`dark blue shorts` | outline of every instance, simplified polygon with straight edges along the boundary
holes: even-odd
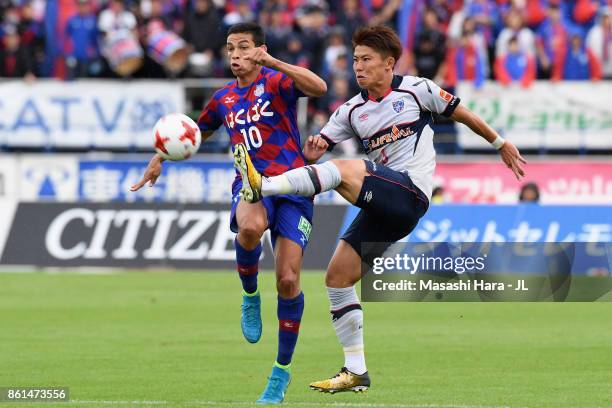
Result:
[[[408,235],[416,226],[420,218],[424,215],[430,203],[424,193],[417,188],[406,173],[396,171],[382,165],[365,160],[368,175],[364,178],[364,182],[357,201],[355,205],[361,209],[354,220],[341,238],[353,247],[365,263],[372,265],[373,258],[378,257],[393,243]]]
[[[287,238],[297,243],[304,250],[308,242],[312,228],[313,206],[313,201],[311,197],[304,197],[292,195],[280,195],[278,196],[264,197],[261,201],[265,208],[267,213],[268,223],[268,228],[271,232],[272,244],[274,246],[278,235]],[[239,192],[242,186],[242,180],[236,179],[232,186],[232,202],[230,220],[230,229],[235,233],[239,232],[236,217],[236,209],[240,199]]]

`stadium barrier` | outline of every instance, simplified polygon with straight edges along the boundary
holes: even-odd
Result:
[[[517,85],[507,87],[496,82],[490,81],[477,90],[472,84],[464,82],[457,87],[456,94],[460,96],[463,103],[481,116],[504,136],[508,138],[520,148],[574,150],[610,150],[610,137],[612,133],[612,106],[609,102],[609,96],[612,92],[612,84],[607,82],[573,81],[556,82],[544,81],[537,81],[527,90]],[[475,136],[467,127],[459,126],[458,144],[465,149],[489,149],[488,144],[480,138]]]
[[[25,265],[37,267],[81,267],[234,269],[233,234],[229,229],[229,204],[198,204],[138,203],[27,203],[10,200],[0,200],[3,219],[0,225],[0,265]],[[609,275],[612,258],[612,229],[609,206],[542,206],[528,204],[521,205],[433,205],[410,236],[407,242],[588,242],[589,258],[597,257],[598,263],[577,264],[581,273],[595,275]],[[359,210],[353,206],[317,205],[313,227],[303,265],[304,269],[326,269],[339,237]],[[269,241],[267,235],[262,268],[271,269],[273,264]]]
[[[208,156],[198,156],[180,163],[168,163],[164,165],[164,173],[153,188],[148,187],[135,192],[129,192],[129,187],[140,180],[150,156],[144,155],[116,155],[94,158],[90,156],[58,155],[5,155],[0,162],[0,197],[11,198],[23,201],[44,200],[66,202],[82,201],[93,202],[117,201],[130,202],[229,203],[231,199],[230,185],[236,175],[228,155]],[[526,182],[534,182],[540,186],[542,204],[599,204],[612,205],[612,163],[603,161],[567,160],[530,161],[527,167],[527,177],[524,182],[519,183],[500,161],[450,161],[442,159],[436,168],[435,185],[444,187],[446,201],[456,203],[498,203],[513,204],[517,202],[520,186]],[[316,204],[345,204],[344,200],[333,191],[317,196]]]
[[[141,150],[150,147],[150,131],[159,117],[166,113],[179,111],[197,115],[214,90],[224,85],[230,79],[117,81],[113,80],[82,80],[67,82],[40,79],[33,83],[18,81],[0,82],[0,100],[11,102],[0,104],[2,115],[0,122],[0,148],[88,149]],[[520,148],[535,150],[558,149],[572,151],[610,150],[610,136],[612,132],[612,107],[608,102],[608,95],[612,94],[612,83],[605,82],[569,81],[562,82],[536,81],[528,90],[515,86],[506,87],[490,80],[477,90],[471,83],[460,83],[455,92],[462,100],[464,104],[477,112],[503,135],[511,140]],[[461,149],[490,151],[490,146],[474,135],[467,127],[459,126],[458,144]],[[298,124],[303,133],[307,132],[307,100],[303,97],[298,104]],[[206,145],[218,151],[228,148],[221,131],[217,133]]]

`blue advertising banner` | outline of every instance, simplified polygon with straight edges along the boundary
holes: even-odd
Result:
[[[604,245],[612,242],[612,209],[608,206],[543,206],[531,204],[522,205],[432,205],[416,228],[405,240],[412,243],[423,242],[582,242],[591,244],[577,246],[574,262],[574,272],[592,275],[609,275],[612,262],[611,245]],[[345,230],[358,212],[358,208],[350,207],[346,214],[341,233]]]
[[[164,162],[163,167],[163,172],[161,176],[153,187],[147,186],[136,192],[128,191],[130,187],[141,179],[147,166],[148,162],[144,160],[97,160],[81,159],[79,163],[78,192],[78,200],[96,202],[114,201],[137,202],[217,203],[231,203],[231,186],[236,175],[232,162],[228,160],[202,160],[192,159],[180,162]],[[345,202],[337,193],[331,191],[317,196],[316,203],[335,203],[344,204]]]

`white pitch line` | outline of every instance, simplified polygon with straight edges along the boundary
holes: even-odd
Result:
[[[284,406],[305,406],[349,408],[448,408],[512,408],[508,406],[490,406],[476,405],[454,404],[415,404],[393,403],[343,402],[296,402],[286,401]],[[139,400],[73,400],[68,403],[76,404],[89,405],[99,404],[100,405],[197,405],[206,406],[254,406],[255,402],[221,401],[208,401],[204,400],[184,401]]]

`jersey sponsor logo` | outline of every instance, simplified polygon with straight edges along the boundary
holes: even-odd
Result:
[[[442,89],[440,89],[439,96],[448,103],[453,99],[453,95]]]
[[[263,99],[258,99],[256,104],[247,109],[241,109],[237,112],[230,111],[225,118],[227,124],[230,129],[232,129],[237,125],[250,124],[254,122],[258,122],[262,117],[270,117],[274,116],[274,112],[267,110],[270,106],[270,101],[263,102]]]
[[[307,240],[308,240],[312,230],[312,226],[310,222],[303,216],[301,216],[298,225],[298,230],[300,230],[304,235],[306,239]]]
[[[264,93],[264,85],[261,83],[257,85],[255,90],[254,92],[255,96],[259,97],[260,96]]]
[[[392,102],[392,106],[395,112],[398,113],[402,112],[404,108],[405,104],[403,99],[400,99]]]
[[[368,113],[362,113],[362,114],[358,116],[358,118],[361,122],[366,121],[369,117]]]
[[[409,124],[399,125],[399,127],[395,125],[388,131],[382,134],[376,134],[368,139],[362,141],[365,149],[367,153],[371,152],[375,150],[379,149],[388,144],[408,137],[416,133],[411,127],[412,123]]]

